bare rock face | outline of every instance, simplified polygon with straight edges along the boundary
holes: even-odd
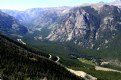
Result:
[[[75,43],[79,43],[80,41],[80,43],[84,41],[87,42],[86,39],[89,38],[91,39],[91,36],[95,35],[94,34],[94,30],[96,26],[95,25],[97,24],[93,24],[93,20],[94,21],[92,17],[91,19],[90,13],[89,15],[86,11],[85,13],[85,10],[79,8],[75,8],[77,9],[71,10],[70,11],[67,15],[67,17],[65,21],[63,21],[63,22],[59,28],[58,28],[48,36],[49,40],[54,41],[58,41],[58,40],[62,42],[65,41],[69,41],[73,40]],[[90,37],[88,37],[89,35],[90,33]]]
[[[63,22],[59,25],[61,26],[55,27],[57,28],[53,31],[51,33],[47,38],[48,39],[51,41],[58,41],[62,42],[73,41],[75,43],[84,47],[91,48],[94,46],[97,41],[100,41],[101,43],[98,42],[98,44],[102,44],[103,46],[108,43],[107,42],[111,41],[113,35],[114,37],[119,30],[120,30],[121,20],[121,9],[115,6],[113,6],[102,4],[102,6],[97,9],[96,10],[94,4],[92,8],[92,6],[81,7],[77,7],[70,10],[69,13],[66,14],[64,20],[63,18]],[[105,44],[106,39],[107,41]]]

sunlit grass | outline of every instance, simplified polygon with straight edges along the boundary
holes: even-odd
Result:
[[[91,65],[95,65],[95,63],[91,60],[87,60],[83,58],[79,58],[77,59],[83,63]]]

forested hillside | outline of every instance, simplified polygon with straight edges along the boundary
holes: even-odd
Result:
[[[40,79],[47,80],[83,80],[83,79],[78,77],[66,70],[63,66],[53,62],[53,61],[50,60],[38,55],[33,53],[29,51],[24,49],[25,48],[20,47],[21,45],[20,44],[4,36],[0,35],[0,78],[4,80],[42,80]]]

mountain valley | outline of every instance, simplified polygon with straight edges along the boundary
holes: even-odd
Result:
[[[121,9],[120,0],[118,0],[112,3],[104,3],[102,2],[94,4],[90,4],[72,7],[64,6],[65,7],[42,8],[33,8],[22,11],[13,10],[1,9],[0,14],[0,46],[1,54],[3,49],[6,55],[5,57],[2,53],[0,56],[1,60],[0,71],[0,77],[6,77],[10,80],[18,80],[14,78],[16,76],[21,78],[17,79],[24,80],[80,80],[84,80],[81,78],[72,74],[81,73],[82,70],[87,74],[89,78],[83,77],[86,80],[121,80],[121,51],[120,46],[121,48]],[[29,74],[30,68],[30,63],[37,66],[32,68],[31,74]],[[10,63],[15,59],[17,59],[20,64],[13,62],[11,66]],[[12,72],[14,66],[15,70],[16,68],[16,73]],[[5,61],[8,63],[4,63],[5,67],[1,64]],[[27,60],[25,63],[20,59]],[[10,56],[10,54],[17,57],[17,58]],[[66,74],[68,71],[73,73]],[[41,73],[38,71],[42,70],[44,71]],[[15,48],[15,52],[11,50]],[[7,48],[8,54],[5,49],[5,48]],[[42,63],[42,66],[37,63]],[[12,52],[16,53],[18,54],[13,54]],[[46,67],[48,63],[49,67]],[[12,67],[12,70],[8,69]],[[10,73],[6,71],[10,70]],[[89,79],[90,77],[95,79]],[[57,75],[53,73],[56,72]],[[33,76],[34,77],[30,77],[30,75]],[[69,74],[71,76],[69,79]],[[35,69],[37,72],[34,72]],[[10,59],[7,57],[11,57]],[[39,75],[41,74],[44,76]],[[57,67],[57,73],[56,71]],[[63,72],[61,72],[64,71],[64,75]]]

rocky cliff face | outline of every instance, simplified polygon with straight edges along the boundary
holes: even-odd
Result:
[[[116,36],[119,31],[120,33],[121,19],[121,9],[115,6],[108,5],[102,4],[98,9],[93,5],[94,6],[78,7],[74,8],[69,11],[70,12],[66,14],[64,20],[63,18],[63,22],[53,31],[51,33],[47,38],[48,39],[51,41],[58,41],[63,42],[68,41],[72,41],[77,44],[87,48],[92,48],[96,45],[97,42],[99,47],[100,44],[100,46],[103,45],[103,46],[110,42]]]

